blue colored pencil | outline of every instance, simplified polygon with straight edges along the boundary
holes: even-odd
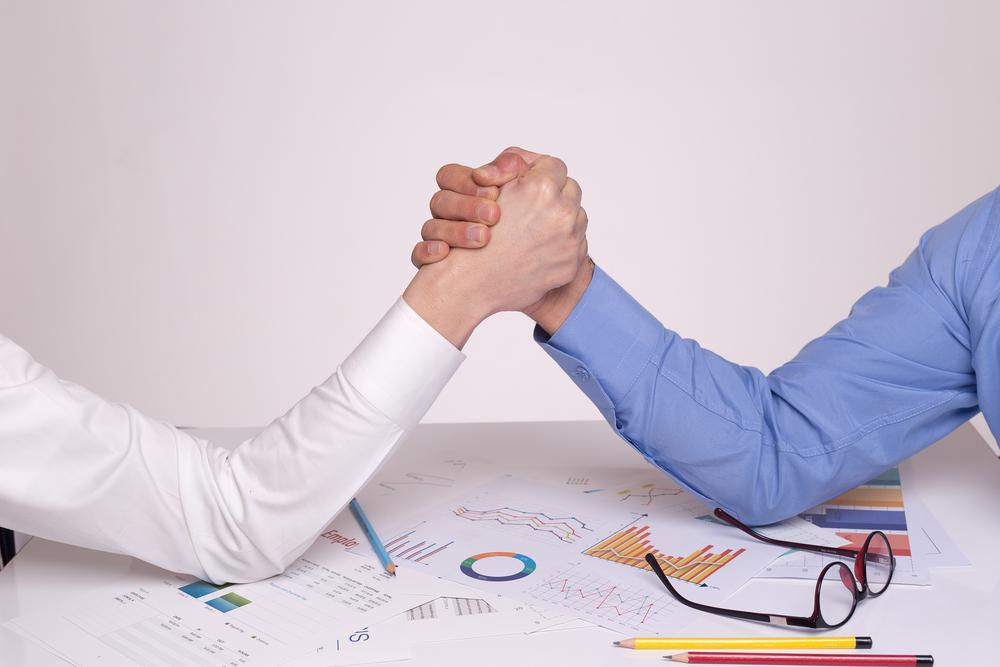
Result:
[[[372,547],[386,571],[393,576],[395,576],[396,565],[392,561],[376,531],[361,507],[356,498],[350,501],[350,507],[354,515],[365,532]]]

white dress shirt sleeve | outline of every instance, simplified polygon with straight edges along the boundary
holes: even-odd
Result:
[[[252,439],[230,451],[149,418],[129,406],[108,402],[83,388],[60,379],[7,338],[0,336],[0,525],[34,535],[96,549],[132,555],[171,570],[189,573],[218,583],[251,581],[279,573],[305,550],[423,416],[465,357],[400,299],[334,374]]]

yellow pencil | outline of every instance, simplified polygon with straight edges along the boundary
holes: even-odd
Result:
[[[709,637],[675,638],[633,638],[613,642],[615,646],[632,649],[670,650],[737,649],[807,649],[870,649],[873,645],[871,637],[861,636],[847,636],[845,637],[792,637],[774,638],[762,637],[740,638],[713,638]]]

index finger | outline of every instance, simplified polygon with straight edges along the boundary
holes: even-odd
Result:
[[[446,190],[465,195],[493,200],[497,199],[499,191],[496,186],[479,186],[472,178],[473,169],[464,165],[454,164],[447,164],[439,169],[436,178],[437,184],[441,190]]]

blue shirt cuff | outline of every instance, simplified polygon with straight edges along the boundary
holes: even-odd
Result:
[[[620,286],[596,266],[592,281],[574,309],[560,328],[550,337],[539,327],[535,328],[534,338],[599,409],[612,426],[618,427],[614,415],[614,405],[627,394],[650,359],[663,335],[664,330],[661,324]]]

